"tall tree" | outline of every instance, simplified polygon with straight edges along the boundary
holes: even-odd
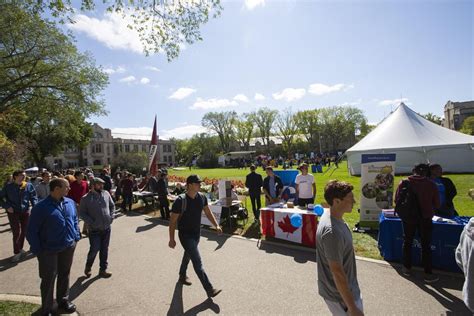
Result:
[[[44,165],[44,157],[58,153],[67,145],[82,147],[91,135],[91,127],[84,121],[91,116],[104,114],[104,104],[100,94],[107,83],[107,75],[96,67],[92,57],[78,52],[71,39],[55,27],[53,23],[43,20],[37,15],[25,12],[15,5],[2,3],[0,19],[0,120],[8,124],[2,124],[0,128],[9,138],[25,145],[32,159],[39,165]]]
[[[270,147],[270,137],[272,133],[274,123],[278,114],[278,111],[269,109],[270,108],[262,107],[258,111],[252,112],[249,116],[252,122],[256,125],[257,129],[258,135],[262,140],[263,144],[267,147],[267,151]]]
[[[276,122],[276,126],[278,133],[282,139],[283,145],[283,149],[289,154],[291,154],[294,141],[297,135],[298,130],[295,119],[295,115],[292,113],[291,109],[286,109],[281,113],[277,115]]]
[[[217,18],[223,9],[219,0],[180,0],[176,1],[160,0],[132,0],[128,1],[118,0],[103,0],[107,11],[111,14],[120,14],[122,18],[129,22],[128,27],[137,32],[146,54],[162,52],[166,54],[169,61],[177,57],[183,44],[191,44],[202,40],[200,29],[201,25],[207,23],[210,17]],[[46,12],[57,18],[62,22],[66,21],[73,22],[77,11],[73,6],[71,0],[25,0],[18,2],[26,9],[34,13]],[[92,12],[95,8],[95,1],[89,0],[83,0],[74,3],[80,3],[79,9],[84,12]]]
[[[442,118],[432,113],[428,113],[424,115],[421,115],[426,119],[438,125],[442,125]]]
[[[322,128],[322,124],[321,113],[319,109],[314,109],[310,110],[300,111],[295,114],[295,121],[300,133],[303,134],[310,146],[310,148],[314,148],[319,145]]]
[[[249,114],[243,114],[240,118],[236,120],[235,127],[235,137],[236,139],[245,150],[248,151],[250,146],[250,140],[252,136],[254,128],[253,126],[253,122],[249,119]]]
[[[202,126],[203,126],[215,132],[219,138],[221,149],[224,153],[229,151],[231,144],[232,140],[234,139],[233,134],[234,130],[234,126],[237,119],[237,115],[235,111],[228,111],[224,112],[209,112],[204,115],[202,119]]]

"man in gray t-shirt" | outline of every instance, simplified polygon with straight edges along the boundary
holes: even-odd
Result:
[[[363,315],[363,306],[358,283],[357,278],[355,255],[353,247],[351,231],[342,218],[345,213],[350,213],[355,202],[353,192],[352,194],[353,186],[345,182],[334,180],[326,184],[324,196],[330,207],[329,211],[325,211],[319,222],[316,237],[317,241],[316,246],[318,282],[319,293],[324,299],[329,309],[333,315]]]

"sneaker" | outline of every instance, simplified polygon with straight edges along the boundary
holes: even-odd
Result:
[[[190,286],[191,284],[192,286],[192,283],[189,278],[190,277],[184,276],[180,276],[179,281],[181,283],[184,285]]]
[[[212,289],[208,291],[207,290],[207,294],[208,298],[211,298],[216,296],[223,290],[219,289],[219,290],[214,288]]]
[[[424,276],[424,281],[427,283],[433,283],[438,281],[439,279],[440,278],[436,275],[431,273],[425,273]]]
[[[71,314],[75,312],[76,310],[76,305],[69,301],[64,301],[58,304],[58,310],[59,310],[68,314]]]
[[[12,255],[11,262],[15,263],[20,261],[22,254],[21,252],[17,254],[16,253],[13,257]]]
[[[91,267],[86,266],[84,272],[84,276],[85,274],[86,278],[89,278],[91,275]]]
[[[403,266],[402,269],[402,273],[403,275],[409,277],[407,276],[411,276],[411,269],[407,268]]]
[[[100,270],[99,272],[99,276],[103,278],[110,278],[112,275],[112,273],[107,271],[108,270]]]

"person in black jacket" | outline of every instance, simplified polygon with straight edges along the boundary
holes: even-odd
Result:
[[[246,176],[246,180],[245,185],[249,190],[249,195],[251,200],[252,206],[252,210],[255,218],[254,222],[259,222],[260,215],[261,201],[261,190],[263,183],[263,179],[261,175],[255,172],[256,168],[255,165],[251,165],[250,168],[251,172]]]
[[[440,207],[435,210],[435,215],[443,217],[452,217],[458,215],[454,207],[453,200],[457,193],[456,187],[452,181],[448,178],[442,176],[442,167],[438,164],[434,164],[430,166],[431,179],[435,182],[436,186],[437,185],[440,198]]]
[[[281,192],[282,194],[283,184],[281,178],[275,175],[271,166],[268,166],[265,168],[267,175],[263,182],[263,188],[266,202],[266,206],[276,203],[280,202]]]
[[[170,216],[169,202],[168,197],[168,186],[166,176],[167,178],[167,172],[164,168],[161,171],[161,177],[158,179],[157,184],[157,189],[158,197],[160,205],[160,212],[162,219],[164,219],[169,220]]]

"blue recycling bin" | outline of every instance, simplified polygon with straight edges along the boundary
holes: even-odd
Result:
[[[295,186],[295,181],[296,177],[298,174],[298,170],[276,170],[275,169],[274,174],[280,177],[283,183],[283,185],[288,186]]]
[[[313,173],[317,173],[318,172],[317,169],[317,165],[314,165],[314,163],[311,167],[311,172]]]
[[[323,172],[322,169],[322,165],[318,165],[316,166],[317,168],[317,172],[322,173]]]

